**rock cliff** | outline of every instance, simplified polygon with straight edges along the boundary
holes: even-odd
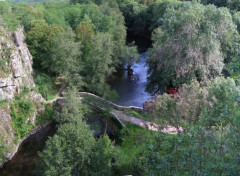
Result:
[[[11,116],[12,107],[16,98],[23,90],[27,89],[28,93],[22,97],[22,100],[28,99],[33,105],[33,112],[30,117],[27,117],[26,123],[32,122],[31,123],[34,127],[37,111],[41,104],[44,100],[41,95],[35,92],[35,86],[32,75],[33,71],[32,66],[32,57],[24,41],[24,31],[23,27],[19,27],[16,32],[11,32],[7,30],[0,26],[0,165],[6,161],[7,159],[11,159],[17,149],[20,142],[21,142],[21,137],[20,139],[16,137],[16,131],[14,130],[13,119]]]
[[[32,57],[24,41],[24,31],[22,27],[13,33],[9,32],[0,27],[0,34],[1,32],[0,41],[0,65],[1,69],[0,74],[0,100],[7,99],[13,99],[15,94],[19,93],[23,87],[33,88],[34,85],[31,74],[32,74]]]

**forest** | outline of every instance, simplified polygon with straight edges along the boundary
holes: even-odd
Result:
[[[66,99],[65,107],[57,111],[55,105],[44,104],[45,112],[37,115],[36,123],[41,124],[51,121],[57,122],[57,132],[47,140],[44,149],[38,152],[41,159],[35,161],[35,165],[32,174],[39,176],[77,176],[82,175],[93,176],[130,175],[159,176],[186,176],[190,175],[209,176],[240,176],[240,0],[195,0],[191,1],[177,0],[82,0],[58,1],[18,0],[12,1],[0,2],[0,36],[2,27],[11,31],[16,31],[20,25],[24,27],[25,41],[33,58],[34,82],[36,86],[36,91],[42,95],[46,101],[51,101],[61,86],[55,83],[61,81],[66,87],[62,96]],[[131,110],[124,112],[137,118],[159,124],[159,129],[154,131],[125,122],[125,127],[117,130],[117,137],[113,139],[106,133],[96,137],[92,126],[87,123],[95,111],[82,101],[78,92],[89,92],[109,101],[115,101],[119,96],[109,83],[116,73],[127,65],[130,67],[139,61],[139,46],[133,41],[128,40],[129,36],[151,42],[151,47],[147,49],[146,54],[147,77],[146,90],[154,99],[150,110],[146,112]],[[20,139],[27,135],[33,127],[26,125],[25,118],[31,114],[34,105],[27,99],[22,98],[28,90],[24,89],[11,104],[12,125],[16,135]],[[0,135],[0,157],[6,155],[8,149]],[[161,132],[167,125],[177,129],[177,134],[170,134]],[[105,118],[112,118],[110,112],[96,112]],[[0,56],[0,69],[4,71],[4,58]],[[0,108],[6,101],[0,100]],[[176,90],[173,94],[170,90]]]

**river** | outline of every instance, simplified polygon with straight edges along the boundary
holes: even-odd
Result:
[[[127,70],[119,70],[116,75],[117,77],[118,78],[108,83],[111,85],[112,89],[116,90],[119,96],[119,97],[115,102],[116,104],[126,106],[133,106],[142,107],[142,103],[151,98],[152,96],[148,93],[145,91],[147,82],[147,69],[146,61],[147,57],[146,53],[144,53],[139,55],[139,59],[140,61],[132,65],[133,73],[133,75],[129,76]]]
[[[55,123],[52,123],[41,129],[34,134],[30,135],[28,138],[23,141],[19,147],[18,151],[10,161],[6,162],[0,170],[0,176],[33,176],[32,172],[35,166],[34,160],[39,160],[39,157],[37,152],[42,150],[45,144],[45,143],[49,136],[53,136],[56,130],[55,129]]]
[[[117,94],[118,92],[119,98],[114,102],[117,104],[125,106],[133,106],[142,107],[142,103],[151,98],[153,97],[150,94],[145,91],[147,82],[147,72],[148,68],[146,64],[147,56],[146,51],[151,47],[152,43],[150,40],[142,37],[132,35],[131,33],[128,33],[127,38],[127,42],[130,43],[134,42],[135,44],[138,48],[139,53],[141,53],[139,56],[138,62],[132,65],[133,72],[133,76],[128,76],[127,70],[119,69],[116,74],[116,79],[113,80],[109,82],[110,85],[112,89],[116,90]],[[127,67],[125,64],[125,68]]]

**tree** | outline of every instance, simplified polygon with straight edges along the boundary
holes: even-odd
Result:
[[[231,15],[227,9],[218,9],[213,6],[205,6],[195,3],[184,2],[173,8],[168,8],[165,13],[162,19],[162,25],[155,30],[153,38],[154,42],[153,48],[149,51],[149,58],[147,63],[149,67],[148,73],[149,73],[147,89],[151,94],[169,85],[176,87],[183,83],[187,83],[193,79],[198,79],[199,81],[211,79],[222,73],[224,62],[228,63],[237,52],[234,42],[235,35],[238,35],[235,25],[233,24]]]
[[[51,53],[49,52],[52,46],[52,43],[55,37],[60,33],[64,31],[64,30],[61,26],[55,25],[49,25],[46,23],[39,25],[35,25],[27,34],[26,41],[30,50],[31,54],[33,55],[34,61],[34,66],[38,68],[42,69],[46,71],[49,71],[49,69],[45,64],[45,68],[43,63],[50,59],[50,55]]]
[[[107,136],[104,136],[99,139],[95,139],[92,132],[87,124],[83,121],[83,117],[84,113],[78,96],[74,93],[70,93],[68,100],[67,106],[61,114],[57,114],[57,120],[60,124],[58,128],[57,133],[52,137],[48,139],[45,149],[39,153],[41,160],[37,165],[37,169],[35,170],[35,174],[41,176],[41,175],[48,176],[55,176],[64,175],[69,176],[92,175],[111,175],[112,171],[112,164],[114,156],[115,150],[111,142]]]
[[[161,133],[155,135],[155,139],[147,143],[145,148],[135,157],[136,164],[135,166],[139,169],[139,173],[143,175],[238,175],[240,171],[239,163],[240,159],[239,155],[240,151],[239,149],[240,145],[239,141],[240,133],[239,109],[240,105],[239,97],[236,93],[238,89],[231,79],[218,78],[209,86],[210,92],[210,97],[212,97],[212,90],[214,93],[215,100],[212,107],[204,107],[200,114],[201,118],[193,124],[186,130],[177,135],[169,135]],[[226,101],[222,102],[222,97],[226,97]]]
[[[97,33],[95,38],[91,40],[91,44],[92,48],[88,56],[83,57],[83,63],[84,63],[82,72],[81,73],[83,76],[83,80],[87,89],[100,95],[102,95],[106,93],[107,92],[106,88],[108,89],[105,81],[108,76],[114,71],[114,67],[112,58],[113,52],[113,43],[111,35],[110,35],[106,33]]]
[[[82,80],[80,73],[82,69],[81,54],[82,56],[81,49],[82,51],[80,42],[75,42],[75,35],[71,29],[72,28],[67,28],[67,30],[59,34],[53,39],[51,47],[49,50],[49,59],[42,62],[42,68],[47,69],[50,73],[57,74],[62,74],[65,78],[66,82],[68,82],[70,86],[71,85],[78,86],[76,87],[81,88],[82,83],[81,78]]]

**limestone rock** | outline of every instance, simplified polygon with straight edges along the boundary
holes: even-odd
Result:
[[[4,59],[7,60],[6,63],[6,69],[4,74],[4,70],[0,72],[0,100],[9,99],[13,99],[15,94],[20,92],[20,90],[24,87],[32,88],[35,87],[34,83],[32,79],[32,57],[28,49],[26,44],[24,42],[24,32],[23,27],[18,28],[18,29],[12,36],[11,33],[0,27],[0,30],[4,35],[0,37],[0,61]]]

